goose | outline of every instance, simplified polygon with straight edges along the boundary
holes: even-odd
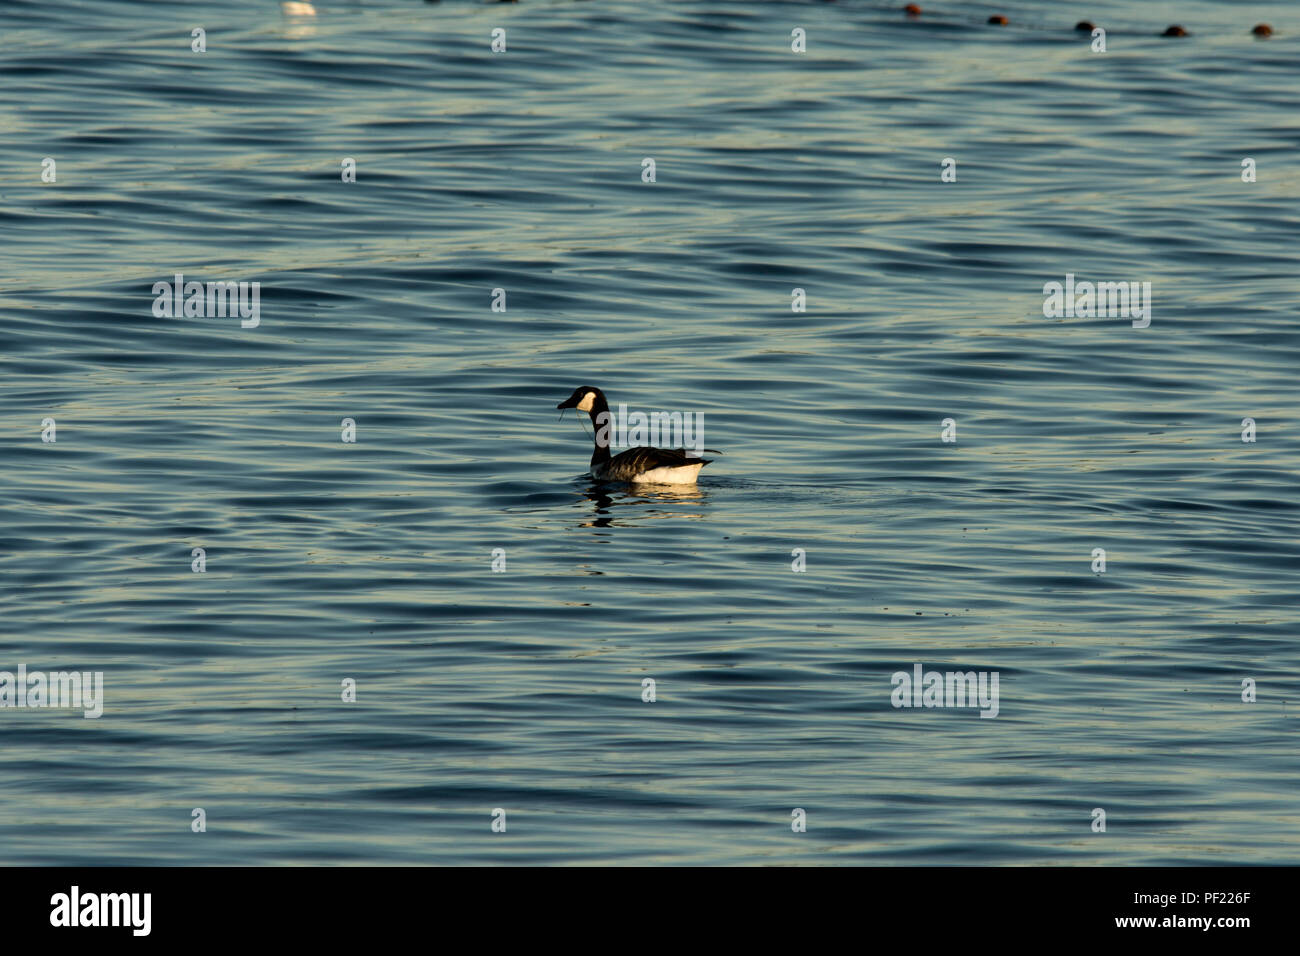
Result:
[[[688,456],[684,449],[663,449],[643,446],[628,449],[611,458],[609,447],[609,432],[612,422],[606,397],[598,387],[583,386],[575,389],[570,397],[556,406],[560,410],[571,408],[590,414],[595,430],[595,446],[590,464],[591,476],[597,480],[664,484],[696,484],[699,470],[713,460]],[[715,454],[721,454],[711,449],[704,449]]]

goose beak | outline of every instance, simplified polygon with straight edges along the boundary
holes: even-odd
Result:
[[[576,402],[571,398],[560,403],[556,407],[557,409],[562,410],[568,408],[575,407]]]

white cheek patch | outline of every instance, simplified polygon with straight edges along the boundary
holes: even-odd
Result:
[[[587,392],[575,407],[578,411],[590,412],[594,406],[595,392]]]

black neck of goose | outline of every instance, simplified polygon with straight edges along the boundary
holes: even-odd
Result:
[[[595,399],[590,414],[594,429],[594,441],[595,445],[591,463],[593,465],[610,460],[611,456],[609,445],[613,430],[613,423],[607,402],[603,396],[598,394]]]

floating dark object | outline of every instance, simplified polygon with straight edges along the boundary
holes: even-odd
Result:
[[[1272,35],[1273,31],[1270,25],[1266,24],[1258,24],[1252,28],[1252,34],[1258,37],[1267,37]]]
[[[993,15],[988,18],[988,23],[994,25],[1008,25],[1009,21],[1007,17],[1003,15]]]
[[[903,8],[905,13],[910,17],[918,17],[922,14],[922,9],[918,4],[910,3]]]
[[[1162,35],[1166,37],[1181,37],[1188,36],[1188,32],[1182,27],[1178,25],[1171,25],[1166,29]]]
[[[1089,21],[1084,20],[1077,23],[1074,28],[1076,31],[1087,32],[1091,33],[1095,28],[1094,24]]]

